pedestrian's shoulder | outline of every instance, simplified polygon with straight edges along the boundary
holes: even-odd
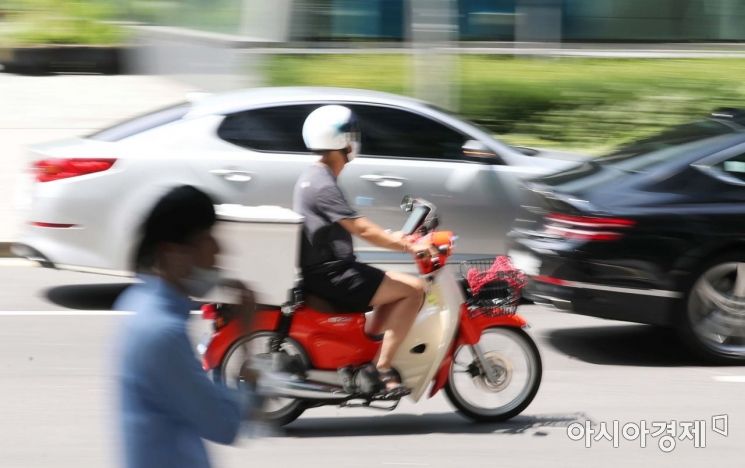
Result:
[[[158,335],[177,335],[183,332],[184,328],[183,321],[178,319],[174,314],[169,313],[169,309],[174,306],[166,299],[154,294],[142,285],[133,285],[126,290],[117,300],[114,306],[115,310],[126,312],[135,314],[128,322],[130,327],[137,328],[137,333],[142,337]]]
[[[152,301],[151,295],[148,295],[145,286],[139,283],[136,283],[126,288],[117,299],[113,305],[114,310],[125,312],[134,312],[138,309],[144,306],[147,302]]]
[[[155,311],[141,310],[134,316],[130,317],[123,331],[125,342],[129,349],[139,355],[145,355],[159,357],[167,356],[181,345],[188,342],[188,337],[184,324],[177,320],[173,320],[166,314],[160,314]]]

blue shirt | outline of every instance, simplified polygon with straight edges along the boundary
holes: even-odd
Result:
[[[225,388],[214,384],[203,370],[193,351],[186,327],[192,304],[188,298],[160,278],[146,275],[143,283],[128,288],[117,301],[115,309],[135,312],[125,323],[118,356],[120,403],[120,417],[126,468],[210,467],[202,438],[226,445],[234,440],[239,430],[244,408],[237,395]]]

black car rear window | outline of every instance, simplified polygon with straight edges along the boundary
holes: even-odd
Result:
[[[650,159],[650,163],[661,159],[677,157],[680,153],[679,151],[662,151],[679,146],[682,151],[689,149],[686,145],[718,136],[738,132],[731,127],[721,122],[713,120],[704,120],[688,124],[677,126],[649,138],[640,140],[621,147],[610,154],[596,159],[599,164],[624,165],[624,161],[629,161],[647,154],[655,153],[657,157]],[[631,165],[636,166],[639,162]]]
[[[141,115],[116,124],[112,126],[87,136],[87,138],[100,141],[113,142],[126,138],[180,119],[187,114],[191,107],[190,103],[186,102],[174,105]]]
[[[691,162],[707,155],[712,154],[742,142],[743,133],[717,121],[706,121],[677,127],[651,138],[634,143],[606,156],[588,160],[584,163],[571,169],[539,178],[533,181],[551,187],[558,192],[571,193],[580,193],[604,186],[617,180],[621,172],[631,174],[648,172],[661,165],[670,163],[675,165],[676,161]]]

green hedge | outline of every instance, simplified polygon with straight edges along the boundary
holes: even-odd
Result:
[[[114,18],[117,11],[113,2],[107,1],[83,0],[12,0],[5,8],[8,13],[0,24],[0,45],[19,45],[80,44],[110,45],[122,42],[125,34],[120,26],[105,21]]]
[[[720,106],[745,106],[745,59],[630,59],[516,58],[500,56],[462,56],[457,63],[456,84],[460,100],[457,111],[511,142],[594,152],[602,152],[624,141],[648,135],[666,127],[695,119]],[[274,56],[269,63],[266,75],[270,83],[276,85],[325,85],[359,87],[408,94],[411,82],[410,57],[402,55],[320,55],[316,56]]]

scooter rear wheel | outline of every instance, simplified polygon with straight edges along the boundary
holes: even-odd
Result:
[[[214,379],[230,388],[236,388],[241,367],[249,357],[253,357],[270,352],[270,342],[276,333],[263,331],[242,337],[235,341],[225,354],[222,362],[214,374]],[[304,401],[296,399],[275,397],[267,399],[264,403],[264,409],[260,415],[263,421],[279,426],[283,426],[290,423],[299,417],[307,409]],[[292,356],[296,356],[301,359],[304,365],[308,366],[309,361],[301,346],[291,339],[286,339],[282,345],[281,350]]]
[[[482,422],[493,422],[507,420],[522,412],[532,401],[537,393],[542,378],[542,364],[540,354],[532,338],[520,328],[497,327],[484,330],[478,343],[484,356],[497,378],[493,381],[488,379],[478,360],[469,346],[461,346],[456,350],[445,389],[449,400],[462,414],[474,420]]]

